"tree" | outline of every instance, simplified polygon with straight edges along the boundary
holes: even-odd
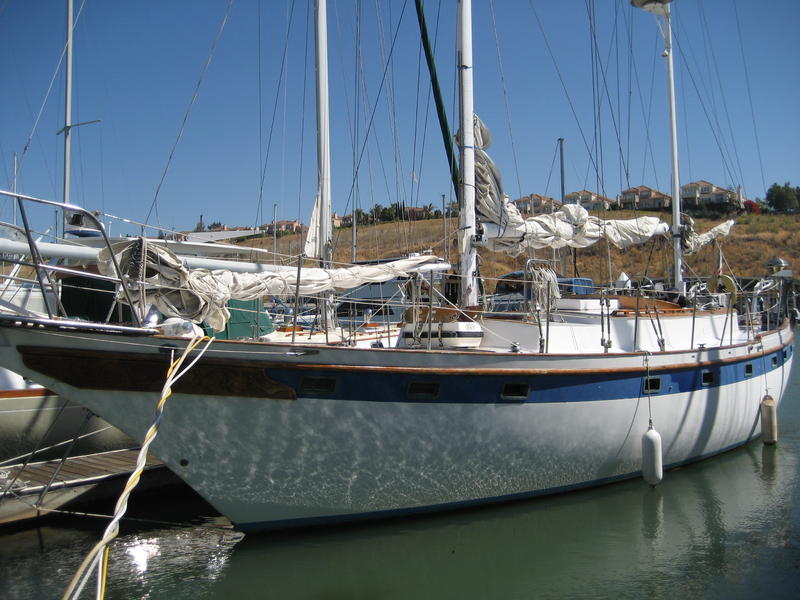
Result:
[[[367,225],[369,222],[369,215],[359,208],[355,210],[356,217],[356,221],[357,225]]]
[[[215,230],[222,229],[223,225],[220,221],[216,221],[208,225],[208,230],[211,231]]]
[[[773,211],[780,212],[794,212],[798,210],[798,188],[793,188],[788,181],[782,187],[775,182],[766,193],[766,203]]]

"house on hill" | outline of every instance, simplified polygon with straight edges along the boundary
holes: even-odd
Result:
[[[405,220],[410,220],[410,221],[426,219],[430,217],[431,212],[428,207],[424,207],[412,206],[403,205],[403,216]]]
[[[274,231],[279,234],[288,233],[301,233],[307,229],[299,220],[282,220],[274,223],[263,224],[261,227],[266,233],[271,235]]]
[[[522,215],[525,216],[541,213],[548,213],[559,209],[562,203],[554,198],[534,193],[514,200],[511,203],[515,205]]]
[[[565,196],[565,204],[579,204],[587,210],[593,211],[606,210],[618,207],[617,201],[594,192],[587,190],[582,190],[577,192],[573,192]]]
[[[687,208],[694,208],[707,207],[727,209],[744,209],[744,199],[741,195],[735,191],[717,186],[705,180],[700,180],[686,184],[681,187],[681,197],[682,207]]]
[[[671,196],[647,186],[636,186],[622,191],[620,201],[622,209],[637,210],[667,210],[671,205]]]

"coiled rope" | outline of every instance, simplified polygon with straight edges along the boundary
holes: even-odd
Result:
[[[119,533],[119,522],[127,510],[128,498],[138,483],[145,466],[147,451],[157,434],[163,414],[166,401],[172,394],[171,386],[193,367],[206,351],[214,338],[199,336],[191,339],[181,356],[170,365],[160,399],[156,407],[154,419],[146,434],[138,456],[134,471],[131,474],[115,506],[113,519],[105,529],[103,537],[89,552],[76,572],[61,600],[76,600],[82,592],[94,567],[98,566],[98,575],[97,598],[104,598],[108,556],[108,545]],[[182,370],[180,369],[186,358],[204,339],[208,341],[192,362]]]

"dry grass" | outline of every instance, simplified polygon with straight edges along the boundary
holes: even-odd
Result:
[[[688,275],[708,276],[716,271],[720,248],[727,265],[726,270],[740,276],[758,276],[764,274],[766,261],[775,257],[785,258],[796,269],[800,254],[799,215],[745,215],[738,218],[730,236],[722,239],[719,245],[711,244],[695,255],[686,257]],[[668,277],[671,272],[671,247],[669,239],[659,238],[641,246],[620,250],[608,246],[602,241],[589,248],[578,251],[576,257],[578,275],[600,281],[615,279],[622,270],[631,276],[646,276],[654,279]],[[389,223],[359,227],[357,260],[364,260],[404,256],[411,252],[429,252],[445,258],[444,223],[440,219],[411,222]],[[482,274],[487,281],[488,291],[494,288],[492,280],[506,273],[523,268],[527,256],[515,257],[491,253],[481,249],[479,253]],[[335,253],[335,262],[349,263],[351,258],[351,229],[343,228],[334,231]],[[278,254],[284,255],[284,262],[291,262],[302,248],[302,236],[290,235],[277,239]],[[458,260],[455,239],[457,219],[448,219],[448,257],[453,264]],[[696,232],[704,232],[718,223],[707,219],[697,219],[695,225]],[[272,249],[272,238],[246,241],[246,245]],[[613,218],[625,219],[640,215],[619,211],[612,214]],[[537,251],[535,258],[552,259],[552,251]],[[570,256],[566,274],[573,275],[572,260]],[[664,214],[652,213],[664,218]]]

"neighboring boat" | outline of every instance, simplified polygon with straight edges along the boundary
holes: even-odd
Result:
[[[60,512],[69,512],[88,509],[94,510],[98,502],[109,502],[117,498],[124,485],[124,480],[135,468],[138,449],[98,452],[88,455],[72,456],[63,460],[39,461],[0,467],[0,525],[5,525]],[[163,491],[168,486],[183,485],[155,456],[146,455],[143,472],[143,489],[157,488]]]
[[[660,464],[668,468],[705,458],[747,443],[760,435],[759,410],[765,395],[780,403],[792,367],[794,338],[785,311],[787,269],[771,274],[740,318],[729,293],[718,294],[720,307],[708,310],[644,296],[559,299],[549,276],[532,277],[529,313],[525,319],[483,316],[478,309],[475,245],[484,238],[499,249],[515,243],[583,246],[604,236],[621,246],[664,232],[661,223],[645,218],[630,222],[602,222],[570,206],[543,219],[518,220],[500,195],[481,194],[475,202],[475,171],[491,173],[493,167],[481,149],[488,146],[485,127],[473,117],[471,97],[471,14],[468,2],[460,2],[461,153],[461,293],[457,308],[436,294],[438,305],[412,306],[408,336],[400,347],[355,347],[345,343],[267,342],[256,339],[214,341],[174,386],[150,450],[240,529],[247,531],[416,513],[551,494],[648,474],[653,485],[660,477]],[[381,265],[261,272],[242,263],[226,271],[190,270],[165,252],[149,253],[137,243],[105,254],[104,272],[119,279],[138,320],[134,326],[23,316],[0,316],[0,363],[93,410],[137,440],[144,439],[171,360],[187,348],[193,326],[204,320],[217,329],[225,325],[225,301],[275,295],[298,297],[408,275],[433,259],[425,257]],[[177,326],[171,336],[143,319],[152,305]],[[680,244],[676,244],[675,294],[683,296]],[[144,283],[121,277],[135,266],[149,276]]]

